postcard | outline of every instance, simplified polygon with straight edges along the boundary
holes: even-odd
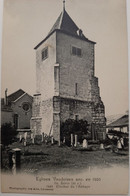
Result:
[[[126,1],[122,0],[36,0],[4,0],[3,17],[2,58],[2,70],[1,109],[1,182],[2,192],[6,193],[59,194],[80,195],[99,194],[128,194],[129,184],[129,121],[128,86],[128,59],[126,5]]]

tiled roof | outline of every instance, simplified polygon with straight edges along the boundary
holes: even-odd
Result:
[[[127,115],[125,115],[115,121],[107,125],[107,127],[119,127],[128,126],[129,124],[129,116]]]
[[[66,11],[67,10],[62,10],[64,11],[60,14],[55,23],[49,32],[46,38],[39,43],[34,49],[37,49],[51,34],[57,30],[59,30],[63,32],[68,33],[81,39],[90,41],[91,42],[93,41],[88,40],[84,35],[82,32],[78,27],[71,18]],[[81,32],[81,33],[79,36],[78,30],[80,30]],[[94,41],[93,43],[95,43]]]

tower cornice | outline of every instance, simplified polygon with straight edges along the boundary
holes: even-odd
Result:
[[[69,35],[78,39],[88,42],[95,44],[97,43],[86,38],[79,37],[78,35],[74,35],[66,31],[58,29],[56,29],[53,31],[44,39],[36,46],[34,48],[35,50],[43,44],[53,33],[58,32],[65,33],[63,34]]]

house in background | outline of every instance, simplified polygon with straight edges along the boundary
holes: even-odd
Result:
[[[124,115],[113,122],[107,125],[107,129],[110,130],[110,129],[113,130],[119,131],[125,133],[129,133],[129,116],[130,115],[126,114]]]
[[[2,98],[1,101],[1,125],[5,124],[6,123],[11,123],[18,131],[29,130],[30,128],[30,121],[32,114],[32,96],[31,96],[27,93],[21,89],[20,89],[13,93],[9,95],[7,95],[7,90],[6,88],[5,94],[5,98]]]

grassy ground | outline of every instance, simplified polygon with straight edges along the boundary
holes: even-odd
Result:
[[[115,164],[119,165],[128,166],[128,162],[129,158],[128,151],[122,152],[118,154],[108,151],[102,150],[96,149],[98,150],[88,151],[79,151],[74,148],[69,147],[65,146],[59,147],[56,145],[53,146],[48,144],[48,145],[43,144],[41,145],[34,145],[23,147],[22,143],[15,143],[8,147],[12,148],[16,148],[14,147],[20,148],[22,153],[21,158],[21,171],[26,172],[30,172],[35,173],[33,172],[50,171],[58,171],[62,169],[62,171],[76,171],[84,169],[91,167],[91,168],[96,166],[101,168],[110,167]],[[3,169],[4,171],[8,170],[8,155],[7,150],[2,152],[3,162]]]

